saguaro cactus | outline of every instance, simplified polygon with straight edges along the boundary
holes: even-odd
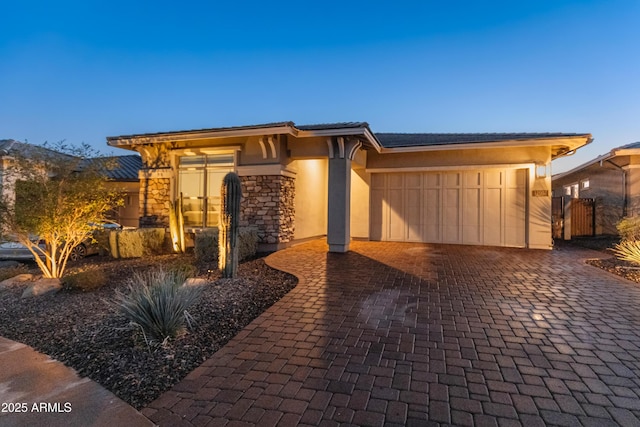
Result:
[[[219,268],[225,278],[233,278],[236,276],[238,263],[238,250],[237,246],[240,211],[240,203],[242,195],[240,179],[237,174],[230,172],[224,177],[221,189],[221,215],[219,227]]]

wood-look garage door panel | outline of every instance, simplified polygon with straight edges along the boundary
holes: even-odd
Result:
[[[481,196],[481,192],[480,188],[466,188],[463,190],[464,194],[461,209],[463,213],[462,218],[462,228],[463,232],[462,239],[462,243],[473,244],[482,244],[481,231],[481,217],[482,211]]]
[[[457,243],[460,239],[460,190],[456,188],[452,189],[446,187],[443,191],[443,211],[442,215],[443,223],[443,228],[442,232],[443,236],[443,241],[449,243]]]
[[[525,246],[525,233],[521,226],[525,221],[525,206],[526,202],[525,195],[517,189],[506,189],[507,197],[511,202],[505,209],[505,225],[504,229],[505,233],[505,245],[510,246]],[[535,212],[531,214],[535,215]]]
[[[439,242],[442,240],[441,229],[441,196],[440,198],[441,190],[437,188],[426,188],[423,193],[424,195],[424,218],[423,222],[424,226],[424,232],[423,237],[425,242]]]
[[[406,222],[404,208],[404,200],[402,188],[392,188],[388,195],[389,207],[389,240],[396,241],[402,241],[406,240],[405,232],[406,228]]]
[[[371,237],[382,240],[435,242],[502,246],[526,246],[525,234],[527,169],[487,169],[458,172],[437,172],[374,174],[371,193]]]
[[[406,197],[405,204],[407,211],[405,215],[408,229],[407,232],[407,240],[412,241],[419,242],[423,240],[422,202],[423,197],[421,188],[406,188]]]
[[[502,242],[503,216],[502,214],[503,210],[502,202],[503,192],[501,188],[485,188],[484,229],[483,242],[485,245],[500,246]]]

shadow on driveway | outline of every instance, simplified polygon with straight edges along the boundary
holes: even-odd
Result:
[[[581,259],[599,254],[571,247],[553,251],[402,243],[354,242],[348,254],[328,254],[324,242],[315,241],[275,253],[266,262],[301,278],[298,286],[247,327],[239,335],[180,383],[141,412],[160,425],[225,425],[229,422],[266,425],[423,425],[427,424],[484,425],[640,425],[640,320],[637,308],[640,302],[640,287],[584,264]]]

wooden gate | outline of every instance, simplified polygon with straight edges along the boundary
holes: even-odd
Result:
[[[571,237],[595,236],[595,199],[586,198],[552,197],[552,235],[554,239],[565,239],[565,225],[569,226],[571,230]],[[565,218],[566,215],[570,215],[570,218]],[[566,207],[570,202],[570,208]]]
[[[581,237],[582,236],[595,236],[595,199],[591,198],[575,198],[571,200],[571,236]]]

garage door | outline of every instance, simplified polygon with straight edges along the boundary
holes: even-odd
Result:
[[[525,247],[525,225],[527,169],[487,169],[480,170],[445,172],[384,173],[372,173],[371,192],[371,238],[375,240],[403,241]]]

